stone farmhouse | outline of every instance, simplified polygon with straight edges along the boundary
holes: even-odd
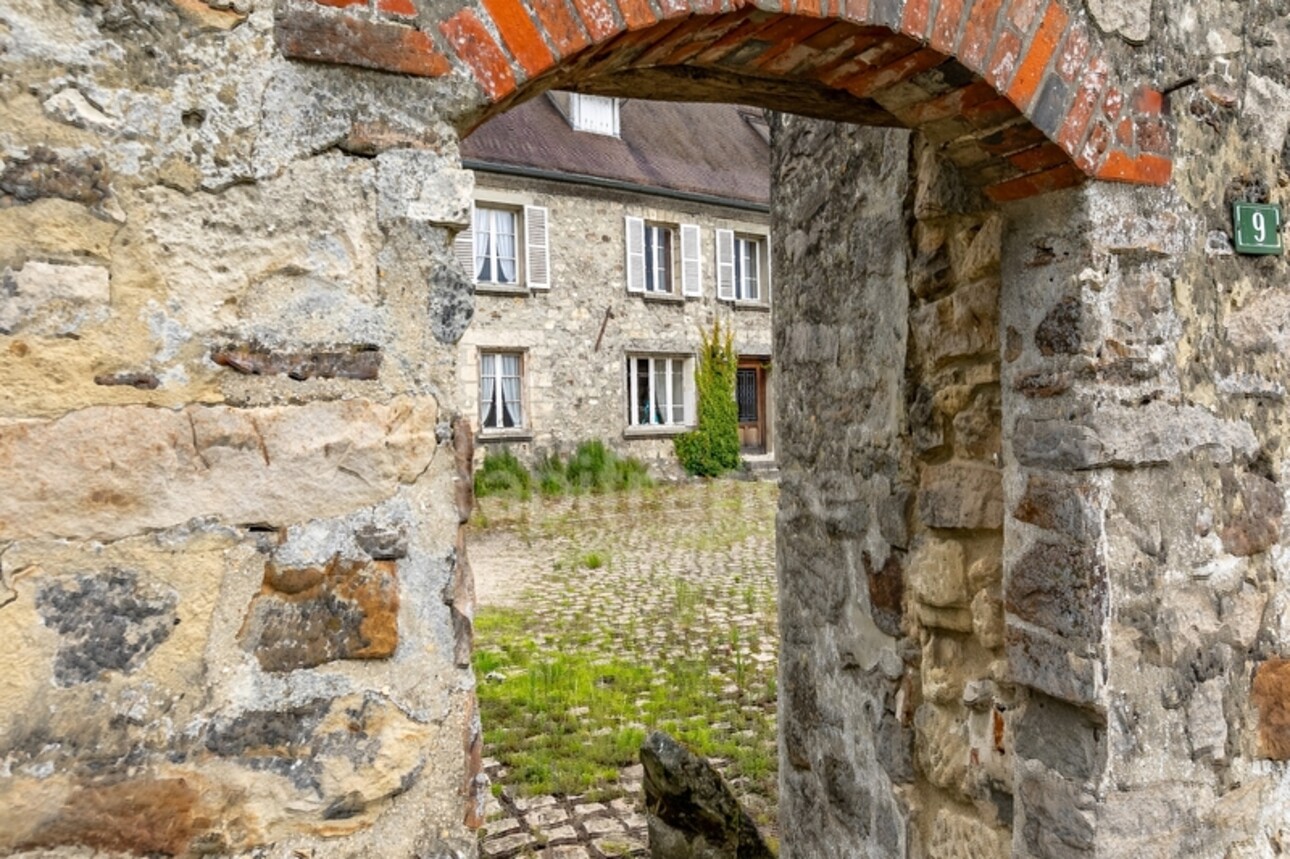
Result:
[[[454,246],[463,267],[475,276],[475,319],[458,344],[462,400],[479,399],[473,419],[479,453],[500,444],[525,457],[537,452],[570,452],[579,441],[598,438],[622,452],[664,464],[675,463],[670,438],[695,424],[694,369],[702,333],[717,321],[733,335],[739,362],[737,393],[742,447],[747,455],[764,458],[771,448],[770,315],[772,296],[769,223],[769,131],[761,111],[727,105],[657,102],[552,92],[488,121],[462,143],[463,164],[475,173],[472,226],[458,234]]]
[[[1290,845],[1290,403],[1290,279],[1281,218],[1290,178],[1290,3],[1268,0],[5,0],[0,10],[0,634],[0,854],[469,858],[486,788],[472,670],[473,582],[463,524],[470,515],[478,391],[462,389],[463,346],[486,300],[540,305],[547,298],[479,296],[457,245],[479,207],[461,146],[486,121],[554,89],[617,98],[734,102],[771,109],[772,358],[779,488],[781,842],[785,859],[928,857],[1277,857]],[[614,355],[586,340],[610,303],[597,291],[577,331],[627,385],[623,351],[661,349],[619,326]],[[675,309],[641,296],[630,317],[623,285],[624,322]],[[550,300],[575,288],[549,255]],[[702,246],[718,227],[694,214]]]

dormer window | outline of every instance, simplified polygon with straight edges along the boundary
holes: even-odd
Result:
[[[619,113],[619,102],[616,98],[573,93],[571,94],[568,116],[574,130],[616,137],[620,134]]]

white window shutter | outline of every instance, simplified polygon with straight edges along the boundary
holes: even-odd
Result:
[[[525,232],[525,256],[528,287],[532,289],[549,289],[551,285],[550,276],[548,235],[548,211],[547,207],[524,206]]]
[[[682,291],[685,296],[702,296],[702,276],[700,234],[700,228],[693,224],[681,224],[680,229],[682,267]]]
[[[721,300],[728,300],[733,301],[735,297],[734,246],[734,231],[717,229],[716,237],[717,298]]]
[[[763,241],[765,256],[763,269],[764,275],[764,288],[761,300],[764,303],[769,303],[771,298],[771,283],[772,277],[770,239],[768,235]]]
[[[453,244],[453,249],[457,260],[471,281],[475,282],[475,265],[474,232],[470,226],[456,234]],[[475,210],[472,204],[470,215],[470,224],[474,224]]]
[[[645,289],[645,256],[644,223],[643,219],[627,215],[625,219],[626,235],[626,279],[627,291],[631,293],[643,293]]]

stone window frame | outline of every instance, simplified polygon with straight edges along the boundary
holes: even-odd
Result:
[[[532,403],[529,387],[529,358],[528,349],[511,345],[481,345],[476,348],[475,360],[477,383],[475,402],[479,438],[484,441],[503,440],[523,441],[532,439],[533,432],[531,423]],[[515,355],[519,360],[519,399],[521,414],[520,426],[512,427],[488,427],[483,424],[486,416],[478,385],[482,385],[484,375],[483,370],[484,358],[489,355],[496,356],[499,360],[502,356]],[[499,386],[495,390],[495,397],[501,398],[503,394]],[[500,366],[497,375],[500,380]]]
[[[550,215],[548,206],[535,205],[532,196],[489,189],[477,190],[472,202],[470,218],[471,227],[459,232],[454,241],[454,252],[460,264],[475,285],[477,294],[525,295],[551,289],[551,255],[549,225]],[[474,220],[477,208],[512,211],[516,214],[516,239],[517,277],[515,283],[498,283],[494,281],[478,281],[475,276]]]
[[[696,423],[697,407],[694,374],[696,356],[692,353],[662,351],[632,350],[625,353],[624,369],[626,373],[624,390],[627,424],[623,434],[625,438],[653,437],[678,435],[694,428]],[[656,380],[654,361],[664,360],[682,362],[681,370],[682,388],[680,404],[682,408],[682,423],[647,424],[639,422],[635,406],[638,400],[639,382],[635,362],[644,358],[651,362],[648,377],[652,385]],[[670,388],[674,378],[670,368],[665,376]],[[676,404],[676,398],[673,394],[668,402],[671,407]]]
[[[715,229],[714,254],[717,276],[717,299],[738,309],[769,311],[771,304],[772,276],[770,235],[766,227],[747,224],[735,223]],[[737,250],[740,242],[756,242],[758,250],[757,297],[750,299],[739,295]]]

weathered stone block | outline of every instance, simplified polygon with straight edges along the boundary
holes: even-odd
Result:
[[[1198,406],[1177,406],[1155,401],[1143,407],[1104,406],[1076,421],[1022,418],[1017,421],[1013,444],[1015,454],[1020,464],[1033,467],[1061,469],[1086,469],[1104,467],[1139,467],[1169,463],[1192,453],[1202,454],[1212,461],[1226,463],[1238,456],[1252,458],[1260,446],[1252,429],[1246,422],[1223,419]]]
[[[1082,332],[1083,308],[1081,302],[1075,298],[1066,298],[1054,305],[1045,316],[1037,328],[1034,337],[1035,343],[1041,354],[1045,356],[1079,354],[1084,348],[1084,337]]]
[[[110,569],[99,573],[89,572],[70,578],[60,578],[42,584],[36,598],[36,606],[45,625],[59,633],[61,638],[54,666],[54,681],[64,687],[99,680],[106,672],[115,671],[128,674],[138,669],[152,652],[168,638],[178,621],[175,611],[179,596],[172,588],[143,578],[132,570]]]
[[[108,269],[102,266],[54,264],[31,261],[15,272],[5,268],[0,284],[0,334],[64,335],[73,333],[85,325],[106,318],[110,294]]]
[[[1225,550],[1236,556],[1249,556],[1264,552],[1279,541],[1285,501],[1282,491],[1277,484],[1254,473],[1245,473],[1238,476],[1231,469],[1225,469],[1222,475],[1222,485],[1226,509],[1226,523],[1220,533]]]
[[[280,568],[271,561],[266,562],[263,591],[253,599],[240,635],[243,643],[266,671],[287,671],[309,668],[340,659],[384,659],[394,654],[398,641],[398,614],[399,598],[395,564],[391,561],[349,562],[335,558],[323,568]]]
[[[914,719],[916,756],[922,771],[931,783],[944,789],[957,792],[961,790],[966,775],[968,760],[967,722],[964,714],[953,708],[924,704],[917,709]]]
[[[383,501],[423,472],[438,446],[435,430],[438,408],[431,398],[399,397],[386,404],[356,399],[254,409],[193,406],[177,412],[136,406],[84,408],[57,419],[0,425],[0,469],[27,475],[0,496],[0,540],[42,536],[114,539],[152,528],[172,527],[197,517],[215,516],[224,522],[283,524],[344,514]]]
[[[1073,649],[1078,644],[1032,628],[1006,623],[1004,642],[1009,678],[1012,682],[1032,687],[1060,699],[1079,705],[1095,704],[1101,691],[1105,670],[1100,662],[1077,653]]]
[[[1013,723],[1014,748],[1020,757],[1041,761],[1048,768],[1079,784],[1094,778],[1106,766],[1106,726],[1096,721],[1088,711],[1033,691]]]
[[[1102,627],[1107,611],[1107,586],[1104,567],[1092,550],[1083,546],[1041,542],[1035,544],[1013,563],[1006,585],[1006,606],[1009,612],[1022,620],[1051,631],[1062,637],[1092,642],[1100,640]]]
[[[1082,542],[1089,538],[1097,526],[1097,515],[1090,503],[1086,488],[1077,482],[1057,476],[1030,474],[1028,478],[1024,493],[1013,512],[1014,518],[1047,530],[1062,534],[1077,542]]]
[[[1035,768],[1027,767],[1017,785],[1016,798],[1022,817],[1020,828],[1022,841],[1029,855],[1057,859],[1072,859],[1083,856],[1092,856],[1095,843],[1095,817],[1091,810],[1094,800],[1092,795],[1084,792],[1079,785]]]
[[[876,626],[888,635],[899,637],[901,633],[900,625],[904,610],[904,571],[898,557],[894,552],[889,554],[887,560],[881,568],[875,568],[867,551],[862,557],[864,564],[873,619]]]
[[[918,513],[924,524],[932,528],[963,529],[996,529],[1002,527],[1004,505],[1001,472],[993,467],[969,462],[953,462],[924,469],[918,496]]]

